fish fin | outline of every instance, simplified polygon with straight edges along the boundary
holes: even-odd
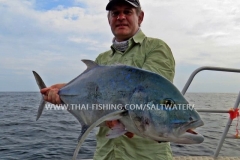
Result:
[[[109,130],[108,135],[107,133],[106,138],[112,139],[113,138],[120,137],[118,136],[124,135],[128,137],[129,138],[131,138],[135,135],[131,132],[128,132],[125,128],[125,126],[118,120],[114,120],[116,121],[106,121],[106,125],[112,130]]]
[[[125,129],[125,126],[118,120],[115,120],[111,121],[105,121],[106,127],[107,125],[110,129],[114,130],[112,129]]]
[[[87,67],[87,69],[78,76],[77,77],[73,79],[69,82],[62,88],[64,88],[71,84],[72,83],[78,78],[89,71],[90,70],[98,66],[100,66],[95,62],[91,60],[83,59],[81,61],[85,63]]]
[[[82,59],[81,61],[85,63],[87,67],[87,69],[78,76],[69,82],[67,85],[75,81],[77,78],[86,73],[92,69],[99,66],[96,62],[92,61],[93,60]]]
[[[120,114],[116,115],[115,115],[106,119],[105,121],[98,125],[99,126],[106,126],[106,122],[116,121],[117,120],[122,118],[123,117],[128,115],[128,111],[127,110],[123,110],[125,111]]]
[[[110,117],[105,121],[110,121],[120,119],[124,116],[122,115],[116,115],[111,117]]]
[[[118,137],[125,134],[126,132],[127,134],[127,130],[123,129],[114,129],[112,130],[111,130],[107,133],[106,138],[110,139]]]
[[[84,142],[87,137],[87,136],[93,128],[97,127],[98,125],[105,121],[110,117],[112,117],[120,114],[120,115],[125,112],[127,111],[123,110],[119,110],[114,112],[113,112],[106,115],[102,117],[92,124],[93,125],[88,126],[84,126],[84,130],[82,130],[80,136],[79,136],[80,138],[77,146],[74,152],[72,160],[76,160],[78,154],[83,142]]]
[[[36,120],[37,121],[40,117],[41,116],[46,103],[46,101],[42,98],[39,106],[37,115]]]
[[[84,62],[87,66],[87,70],[91,70],[91,69],[96,67],[99,66],[97,63],[91,60],[83,59],[82,62]]]
[[[97,127],[101,127],[106,126],[105,122],[102,122],[102,123],[97,126]]]
[[[82,136],[87,130],[89,127],[90,126],[83,124],[85,125],[82,125],[81,133],[80,134],[78,138],[78,142],[79,142]]]
[[[34,75],[34,76],[40,90],[41,89],[46,88],[46,86],[42,79],[37,73],[38,72],[32,71]]]
[[[106,136],[107,138],[112,139],[110,138],[115,138],[125,134],[127,131],[126,132],[125,127],[120,121],[116,120],[114,121],[106,121],[106,124],[111,130],[110,129]]]
[[[40,90],[41,89],[46,88],[46,86],[42,79],[37,73],[38,72],[32,71],[34,76]],[[39,119],[42,113],[45,106],[46,102],[43,98],[43,96],[42,96],[40,104],[38,110],[36,121]]]

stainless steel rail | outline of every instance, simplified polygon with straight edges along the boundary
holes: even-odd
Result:
[[[184,95],[189,87],[192,81],[196,74],[200,72],[200,71],[207,70],[215,71],[230,72],[236,72],[240,73],[240,69],[228,68],[214,67],[208,66],[204,66],[197,69],[191,74],[182,91],[183,96]],[[228,132],[232,122],[232,120],[230,117],[229,119],[223,133],[221,138],[218,143],[218,145],[214,153],[213,157],[215,160],[218,156],[223,144]],[[217,113],[229,113],[229,111],[225,110],[219,110],[201,109],[195,109],[199,112]],[[239,105],[240,101],[240,91],[239,93],[234,106],[234,109],[237,109]],[[231,137],[234,139],[239,139],[239,137],[235,137],[237,138]]]
[[[236,72],[240,73],[240,69],[228,68],[214,67],[208,66],[204,66],[202,67],[201,67],[195,70],[190,76],[183,89],[182,92],[183,96],[185,94],[193,79],[198,72],[205,70],[219,71],[226,72]]]

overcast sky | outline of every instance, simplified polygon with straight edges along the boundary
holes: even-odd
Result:
[[[81,61],[81,59],[88,59],[95,60],[98,54],[109,49],[113,37],[106,17],[107,13],[105,9],[108,0],[4,0],[0,0],[0,13],[1,17],[0,24],[0,91],[39,91],[31,71],[34,70],[40,74],[47,85],[49,85],[60,82],[68,82],[86,69],[86,67]],[[234,68],[240,69],[240,1],[231,0],[146,0],[141,0],[142,7],[145,12],[145,17],[141,28],[146,35],[164,40],[171,48],[175,58],[176,64],[176,75],[173,83],[181,90],[192,72],[199,67],[204,66],[212,66]],[[229,92],[238,93],[240,90],[240,73],[224,73],[208,71],[204,71],[197,75],[189,89],[189,92]]]

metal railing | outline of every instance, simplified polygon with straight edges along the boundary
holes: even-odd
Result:
[[[215,71],[230,72],[236,72],[240,73],[240,69],[229,68],[213,67],[208,66],[204,66],[197,69],[191,74],[182,91],[183,96],[184,95],[189,87],[192,81],[196,74],[200,72],[200,71],[207,70]],[[231,125],[232,121],[232,120],[229,116],[229,119],[223,133],[221,138],[218,143],[218,145],[214,153],[214,158],[217,158],[221,149],[227,134]],[[199,112],[216,113],[229,113],[229,111],[227,110],[219,110],[201,109],[195,109]],[[240,91],[239,93],[235,103],[233,110],[234,108],[234,110],[238,108],[240,101]],[[239,139],[238,137],[234,138],[234,137],[231,138],[238,139]]]

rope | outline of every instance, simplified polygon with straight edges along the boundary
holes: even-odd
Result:
[[[229,111],[230,117],[231,120],[235,120],[233,119],[237,118],[236,131],[235,138],[239,138],[239,131],[238,127],[239,119],[239,109],[238,108],[236,109],[231,108]]]

